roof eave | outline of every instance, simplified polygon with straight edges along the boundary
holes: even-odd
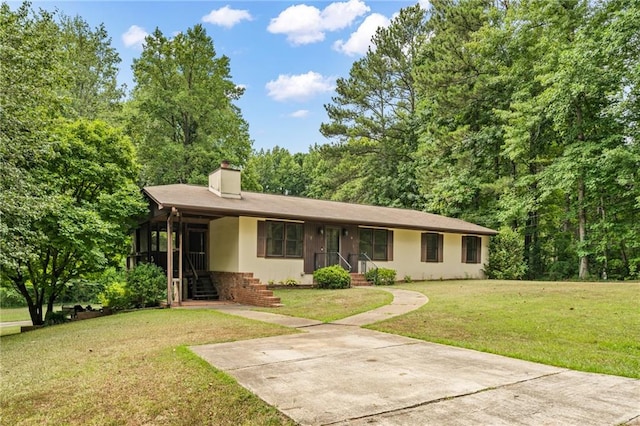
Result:
[[[451,233],[462,234],[485,235],[497,235],[498,232],[490,229],[474,230],[455,228],[450,228],[381,222],[377,221],[349,220],[350,219],[294,214],[285,214],[265,211],[247,210],[241,210],[230,208],[218,207],[220,208],[200,207],[175,203],[161,203],[155,200],[161,210],[165,208],[169,209],[173,207],[180,210],[214,216],[239,216],[256,217],[310,221],[320,221],[364,226],[381,227],[401,229],[408,229]]]

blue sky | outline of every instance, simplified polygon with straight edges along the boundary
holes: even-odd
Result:
[[[320,123],[329,121],[323,106],[331,101],[337,77],[347,77],[352,64],[366,52],[372,34],[378,26],[385,25],[403,7],[415,4],[415,1],[381,1],[347,0],[335,2],[321,1],[226,1],[33,1],[34,8],[57,9],[67,15],[80,15],[93,27],[104,23],[121,58],[119,81],[133,88],[131,64],[141,53],[145,35],[158,27],[167,37],[182,31],[199,23],[203,24],[208,34],[213,40],[218,55],[225,55],[230,58],[232,81],[247,88],[238,104],[249,127],[254,149],[270,149],[277,145],[293,152],[307,152],[310,145],[329,142],[319,132]],[[428,2],[420,1],[425,8]]]

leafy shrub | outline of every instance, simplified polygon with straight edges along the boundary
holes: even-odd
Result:
[[[629,260],[629,279],[640,279],[640,257],[637,257]]]
[[[26,300],[24,298],[18,291],[13,288],[9,287],[0,287],[0,308],[8,308],[23,307],[27,306]]]
[[[130,300],[135,307],[157,306],[161,300],[166,299],[166,276],[162,268],[150,263],[141,263],[127,273],[126,284]]]
[[[319,288],[332,289],[350,288],[351,278],[348,272],[338,265],[329,266],[329,267],[322,268],[315,271],[313,275],[316,282]]]
[[[98,299],[99,295],[104,289],[105,285],[100,280],[88,279],[76,279],[70,281],[60,301],[63,303],[78,302],[86,302],[95,303]]]
[[[57,312],[48,312],[46,317],[45,319],[45,323],[46,325],[50,325],[63,324],[61,323],[67,322],[67,318],[65,317],[65,313],[64,313],[60,311],[55,311]]]
[[[559,261],[554,261],[549,267],[545,277],[546,278],[553,281],[559,281],[568,279],[573,277],[577,275],[577,262]]]
[[[629,269],[627,269],[627,264],[621,259],[610,259],[607,263],[606,271],[600,273],[600,278],[604,279],[615,280],[623,280],[627,277],[633,279],[633,275]]]
[[[489,252],[488,261],[485,265],[485,272],[488,278],[493,279],[515,280],[523,278],[526,272],[527,268],[524,258],[524,239],[515,231],[510,228],[506,227],[501,229],[499,234],[492,237],[489,246]]]
[[[404,280],[405,283],[412,283],[413,281],[411,276],[409,275],[405,275]]]
[[[396,279],[396,271],[392,269],[386,268],[375,268],[367,271],[365,277],[368,281],[373,282],[374,285],[391,285],[395,283]]]
[[[113,282],[109,284],[99,296],[99,300],[101,304],[115,310],[128,309],[132,304],[125,283],[119,282]]]

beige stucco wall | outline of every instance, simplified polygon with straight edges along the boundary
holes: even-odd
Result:
[[[239,218],[235,217],[224,217],[210,222],[209,227],[209,260],[210,270],[214,271],[231,272],[251,272],[239,270],[239,243],[238,239],[239,229]]]
[[[239,220],[239,272],[253,272],[255,277],[259,278],[264,283],[284,281],[288,279],[293,279],[301,283],[308,284],[312,284],[312,276],[305,276],[304,272],[304,259],[267,258],[258,258],[256,254],[257,252],[257,224],[259,220],[266,220],[266,218],[257,218],[241,217]]]
[[[432,280],[462,278],[483,278],[482,268],[487,259],[489,236],[482,236],[481,264],[466,264],[461,262],[462,250],[462,234],[444,234],[443,262],[420,262],[421,248],[421,235],[423,231],[418,231],[399,229],[394,229],[394,260],[386,262],[380,261],[374,262],[380,267],[390,268],[396,270],[398,280],[402,280],[408,275],[414,280]]]
[[[215,220],[210,223],[210,263],[212,271],[239,272],[251,272],[264,283],[285,281],[291,278],[302,284],[311,284],[314,276],[304,273],[304,259],[264,258],[257,257],[257,224],[259,220],[267,220],[267,218],[253,218],[247,217],[233,218],[229,217]],[[444,234],[443,262],[437,263],[420,262],[421,231],[394,229],[394,261],[376,261],[376,266],[396,269],[398,281],[410,276],[414,280],[432,280],[462,278],[484,278],[482,270],[487,260],[489,236],[482,236],[481,264],[466,264],[461,262],[462,234]]]

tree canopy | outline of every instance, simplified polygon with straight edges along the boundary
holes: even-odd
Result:
[[[146,185],[174,183],[206,183],[208,174],[215,170],[224,159],[237,166],[245,165],[251,153],[251,143],[248,133],[248,126],[237,107],[232,103],[242,95],[243,89],[231,82],[229,58],[225,56],[218,57],[212,40],[201,25],[197,25],[169,39],[158,28],[146,38],[142,54],[133,64],[135,85],[132,96],[129,120],[129,133],[138,147],[138,154],[142,165],[141,182]]]
[[[322,125],[322,133],[338,141],[318,148],[320,162],[330,162],[331,167],[318,166],[310,187],[324,186],[332,189],[315,193],[337,199],[425,209],[432,212],[458,217],[497,229],[507,225],[522,238],[528,278],[587,276],[626,278],[640,276],[639,192],[640,148],[638,141],[638,112],[640,3],[612,0],[602,2],[529,0],[496,2],[488,0],[433,0],[427,12],[416,7],[404,8],[387,29],[379,30],[367,55],[353,64],[349,79],[338,79],[336,95],[326,107],[330,122]]]
[[[13,286],[25,299],[34,325],[44,323],[43,305],[47,305],[47,315],[53,311],[53,304],[64,291],[70,281],[120,262],[127,249],[131,219],[146,211],[136,186],[137,166],[132,142],[120,131],[99,120],[70,118],[74,116],[99,116],[102,110],[82,106],[86,100],[76,98],[79,81],[86,77],[87,67],[71,65],[67,61],[70,48],[64,26],[57,22],[54,15],[43,11],[33,12],[26,3],[14,12],[5,3],[0,8],[0,123],[1,131],[0,158],[0,278],[1,284]],[[87,51],[77,49],[77,55],[86,54],[88,58],[96,53],[97,45],[90,45]],[[94,82],[102,81],[102,76],[95,76]]]

